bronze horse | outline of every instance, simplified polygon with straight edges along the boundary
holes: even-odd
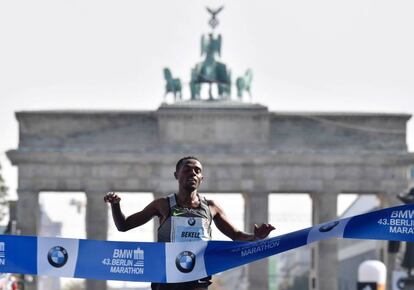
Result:
[[[243,92],[245,91],[249,93],[250,98],[252,98],[251,91],[251,83],[253,78],[253,74],[251,69],[248,69],[242,77],[238,77],[236,80],[237,94],[238,98],[241,100],[243,96]]]
[[[173,93],[175,101],[183,99],[182,98],[182,87],[181,80],[178,78],[173,78],[172,74],[169,68],[164,68],[164,77],[166,81],[165,93],[165,97],[168,93]]]

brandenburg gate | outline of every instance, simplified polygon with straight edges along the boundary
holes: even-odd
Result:
[[[85,192],[87,198],[86,213],[87,238],[106,240],[109,214],[102,197],[107,191],[128,192],[152,192],[156,198],[177,191],[177,184],[173,177],[175,163],[182,156],[195,155],[203,162],[205,179],[199,191],[210,193],[242,193],[245,201],[245,230],[251,232],[254,224],[268,221],[268,198],[270,193],[308,193],[313,201],[312,223],[319,223],[336,218],[338,193],[378,194],[384,208],[397,202],[395,195],[407,189],[409,168],[414,164],[414,155],[407,152],[406,137],[406,126],[410,116],[405,114],[355,113],[292,113],[270,112],[266,106],[243,101],[243,90],[250,93],[251,71],[236,80],[238,99],[231,99],[231,75],[225,64],[215,60],[221,49],[221,37],[212,33],[202,39],[202,51],[205,58],[191,70],[191,99],[184,100],[181,91],[181,81],[173,77],[170,69],[165,69],[166,91],[174,94],[176,101],[163,104],[155,111],[30,111],[16,113],[19,126],[19,147],[6,153],[18,170],[18,186],[17,223],[23,235],[37,235],[39,228],[39,193],[44,191],[61,192]],[[338,290],[338,245],[336,240],[328,240],[311,245],[310,290]],[[248,265],[248,289],[268,290],[268,273],[267,260]],[[87,290],[106,290],[106,281],[87,281]],[[385,244],[378,252],[378,258],[390,265]],[[208,99],[203,99],[199,92],[202,85],[209,85]],[[211,11],[210,25],[214,28],[218,23],[215,17],[219,10]],[[217,87],[218,97],[214,95],[213,86]]]
[[[413,155],[407,152],[405,128],[410,116],[401,114],[308,114],[269,112],[266,106],[222,101],[208,102],[192,101],[167,105],[162,105],[155,111],[98,112],[64,111],[17,112],[20,133],[19,148],[8,152],[8,156],[14,165],[18,166],[18,198],[17,209],[18,225],[23,235],[36,235],[39,228],[39,191],[85,192],[87,199],[86,230],[88,239],[107,239],[108,212],[102,198],[106,191],[131,192],[153,192],[156,198],[178,190],[172,175],[175,163],[182,155],[196,155],[202,160],[205,170],[205,180],[201,188],[201,192],[218,193],[243,193],[245,201],[245,221],[246,231],[251,231],[254,223],[260,223],[268,220],[268,193],[309,193],[313,202],[313,222],[318,223],[334,219],[337,212],[337,196],[341,193],[378,194],[384,207],[396,203],[395,194],[406,189],[408,180],[408,168],[413,162]],[[338,290],[337,280],[338,248],[336,239],[313,244],[311,252],[311,290]],[[268,285],[266,260],[249,266],[248,280],[252,289],[267,289]],[[88,281],[88,290],[105,288],[105,281]],[[386,260],[385,246],[379,253],[379,258]]]

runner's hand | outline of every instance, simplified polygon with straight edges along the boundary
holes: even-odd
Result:
[[[120,202],[121,198],[114,192],[108,192],[104,197],[104,201],[111,204],[115,204]]]
[[[270,233],[270,232],[274,230],[275,228],[273,225],[269,224],[261,224],[259,227],[256,223],[254,226],[254,235],[255,239],[263,239],[267,237]]]

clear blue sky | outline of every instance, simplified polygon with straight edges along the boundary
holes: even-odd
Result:
[[[192,0],[146,1],[127,0],[117,1],[40,0],[34,1],[0,1],[0,121],[2,132],[0,140],[0,161],[3,167],[3,174],[13,194],[15,190],[17,174],[6,159],[4,151],[18,146],[18,129],[14,114],[15,110],[54,109],[87,109],[126,110],[156,109],[162,101],[164,92],[163,67],[170,67],[174,75],[188,82],[191,67],[200,60],[200,35],[209,31],[206,5],[214,8],[224,5],[217,31],[223,35],[222,60],[231,67],[234,78],[250,67],[254,70],[253,93],[254,101],[268,106],[271,111],[375,112],[414,113],[414,16],[414,1],[355,0],[343,1],[298,0],[288,1],[263,0],[259,1],[196,1]],[[414,125],[412,120],[408,126],[410,151],[414,149]]]

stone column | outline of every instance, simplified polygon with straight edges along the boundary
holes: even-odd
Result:
[[[158,229],[160,224],[159,223],[159,218],[157,217],[154,218],[153,231],[153,240],[156,242],[158,239]],[[165,197],[169,194],[164,193],[154,192],[153,194],[154,200],[163,197]]]
[[[86,194],[87,199],[86,214],[86,234],[88,239],[101,240],[107,240],[108,222],[108,210],[107,206],[104,202],[103,199],[105,191],[87,191]],[[106,281],[98,280],[86,280],[86,289],[91,290],[106,290],[107,288]]]
[[[245,208],[245,231],[252,233],[254,228],[254,224],[260,224],[268,222],[268,192],[255,192],[253,193],[248,193],[244,194]],[[248,285],[247,289],[267,290],[269,287],[268,259],[263,259],[248,265],[247,274]]]
[[[399,248],[402,248],[403,244],[400,242],[382,241],[378,241],[378,243],[382,243],[382,247],[380,248],[380,252],[379,259],[385,263],[387,271],[387,276],[386,289],[392,289],[392,278],[393,272],[399,268],[401,269],[399,264],[397,266],[397,256],[400,254],[395,252],[391,253],[388,251],[390,242],[394,244],[392,246],[398,246],[399,244]],[[396,197],[398,192],[386,192],[377,195],[380,201],[380,207],[382,208],[394,206],[402,203]]]
[[[328,240],[320,241],[311,245],[311,268],[309,288],[312,290],[338,290],[338,244],[337,239],[330,239]],[[332,220],[337,217],[337,193],[333,190],[329,192],[322,192],[311,194],[311,196],[313,203],[312,221],[314,225]]]
[[[17,226],[17,230],[19,234],[26,235],[37,235],[39,229],[40,223],[40,209],[38,197],[39,197],[39,191],[25,190],[18,189],[18,199],[16,207]],[[37,276],[30,276],[30,282],[25,283],[25,290],[37,290]]]
[[[40,219],[39,192],[36,191],[24,190],[18,189],[18,199],[16,207],[17,215],[17,228],[22,235],[37,235],[39,227]]]

